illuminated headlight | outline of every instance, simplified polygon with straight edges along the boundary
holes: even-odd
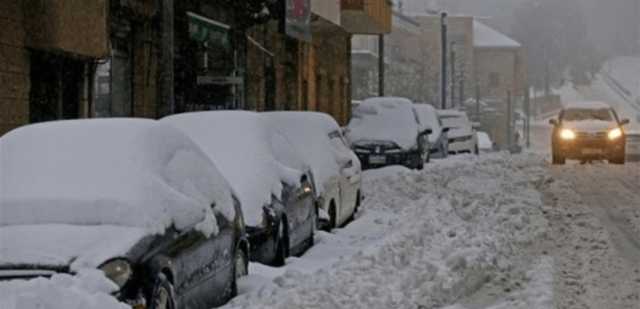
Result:
[[[575,132],[569,129],[562,129],[560,132],[560,137],[565,140],[573,140],[577,137],[576,136]]]
[[[102,270],[107,278],[114,282],[119,288],[123,288],[127,282],[131,279],[133,272],[131,266],[127,260],[119,259],[108,262],[99,268]]]
[[[303,191],[305,194],[309,194],[312,193],[312,188],[310,186],[306,185],[303,187]]]
[[[621,129],[620,128],[616,128],[608,132],[608,138],[611,140],[615,140],[623,136],[623,133]]]

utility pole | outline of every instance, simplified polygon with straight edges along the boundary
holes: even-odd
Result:
[[[512,102],[511,91],[508,91],[507,94],[507,146],[509,151],[511,151],[513,146],[513,134],[512,130],[513,130],[512,124],[513,108]]]
[[[528,82],[526,82],[525,85],[526,86],[525,93],[525,108],[526,116],[527,118],[525,123],[526,129],[526,147],[529,148],[531,147],[531,120],[530,91]]]
[[[456,77],[456,57],[455,46],[455,42],[452,41],[451,44],[450,52],[451,56],[450,55],[451,61],[451,103],[452,107],[456,107],[455,93],[456,83],[457,82]]]
[[[385,94],[385,47],[384,36],[382,33],[379,37],[378,44],[379,44],[378,49],[379,56],[378,58],[379,64],[378,62],[379,69],[378,67],[379,79],[379,96],[384,98]]]
[[[475,94],[476,98],[476,120],[477,122],[481,122],[480,105],[480,85],[479,85],[476,80]]]
[[[159,101],[162,103],[158,105],[157,116],[161,117],[175,113],[174,73],[174,0],[161,0],[161,17],[162,21],[161,32],[161,45],[159,69],[160,70],[159,79],[159,92],[160,96]]]
[[[442,12],[441,15],[441,77],[441,91],[440,95],[441,101],[441,108],[446,110],[447,106],[447,88],[448,84],[447,69],[447,49],[448,45],[447,34],[448,29],[447,20],[447,16],[448,16],[446,12]]]

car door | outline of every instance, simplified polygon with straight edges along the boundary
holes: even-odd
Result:
[[[233,236],[232,226],[222,215],[215,215],[219,223],[220,233],[207,237],[194,227],[186,231],[177,233],[168,250],[168,255],[172,260],[176,271],[175,284],[176,295],[181,308],[196,309],[207,308],[224,303],[231,296],[231,279],[233,275],[233,252],[232,248]]]
[[[271,138],[274,151],[274,157],[284,166],[290,169],[303,172],[298,185],[293,186],[289,184],[284,184],[283,201],[288,221],[290,247],[295,247],[309,238],[313,233],[315,217],[316,212],[310,173],[308,168],[295,149],[295,147],[280,133],[274,132]]]
[[[338,130],[329,134],[331,142],[338,157],[343,159],[339,159],[340,171],[340,194],[341,204],[339,217],[342,218],[341,223],[352,215],[355,210],[357,202],[361,179],[361,170],[359,162],[356,155],[351,150],[346,142],[346,140]]]

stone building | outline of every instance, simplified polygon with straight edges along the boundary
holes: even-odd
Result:
[[[30,123],[61,119],[69,119],[99,116],[155,116],[155,80],[151,78],[157,69],[157,54],[153,46],[155,37],[152,32],[153,17],[157,10],[152,1],[111,1],[101,0],[82,2],[65,0],[51,1],[23,0],[0,0],[0,136],[16,127]]]

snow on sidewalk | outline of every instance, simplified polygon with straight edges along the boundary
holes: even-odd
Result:
[[[288,260],[288,265],[280,270],[252,264],[253,274],[242,282],[242,294],[224,308],[438,308],[448,306],[463,308],[464,300],[488,285],[498,285],[504,292],[489,301],[486,308],[551,308],[553,260],[549,257],[533,258],[528,250],[545,237],[549,226],[542,213],[542,198],[535,185],[544,181],[547,176],[542,158],[532,155],[510,156],[503,153],[484,157],[464,156],[438,162],[419,172],[394,167],[365,173],[363,188],[367,197],[362,210],[355,222],[334,234],[320,233],[318,245],[303,257]]]
[[[118,288],[98,270],[82,271],[75,276],[64,274],[55,275],[49,279],[45,278],[40,278],[28,281],[18,280],[14,281],[0,282],[0,309],[33,309],[37,308],[44,309],[83,309],[87,308],[96,309],[125,309],[130,307],[117,301],[109,294]]]

